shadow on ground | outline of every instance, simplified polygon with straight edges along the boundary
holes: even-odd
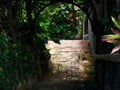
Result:
[[[98,90],[95,84],[95,83],[87,81],[86,82],[84,81],[71,81],[61,80],[57,80],[55,81],[45,81],[38,83],[33,86],[31,90]]]

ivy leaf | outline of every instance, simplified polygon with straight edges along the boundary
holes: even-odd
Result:
[[[62,4],[60,5],[61,9],[65,9],[67,7]]]
[[[0,66],[0,72],[4,71],[3,70],[2,66],[1,68]]]

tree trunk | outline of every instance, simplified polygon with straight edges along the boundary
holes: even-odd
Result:
[[[16,33],[13,26],[14,26],[14,22],[16,21],[13,20],[13,16],[15,17],[17,16],[13,15],[13,10],[12,7],[13,9],[12,5],[12,1],[11,0],[7,0],[7,5],[8,15],[8,19],[10,26],[10,31],[12,35],[13,41],[13,43],[17,44]]]

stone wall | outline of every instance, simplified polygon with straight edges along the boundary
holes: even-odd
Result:
[[[57,79],[78,80],[78,79],[82,80],[87,78],[88,77],[88,73],[89,73],[92,71],[89,69],[93,68],[92,59],[90,56],[89,41],[85,40],[60,40],[60,44],[57,44],[52,41],[48,41],[48,44],[46,45],[48,49],[50,49],[51,58],[50,61],[50,65],[49,63],[50,69],[51,69],[53,74],[53,78]]]

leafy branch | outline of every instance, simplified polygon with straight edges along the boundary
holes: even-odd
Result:
[[[111,54],[115,53],[120,50],[120,24],[118,19],[118,21],[113,17],[111,17],[113,23],[117,29],[111,28],[111,30],[113,33],[114,34],[104,35],[102,37],[102,41],[107,41],[105,42],[117,44],[117,46],[116,46],[112,49]]]

